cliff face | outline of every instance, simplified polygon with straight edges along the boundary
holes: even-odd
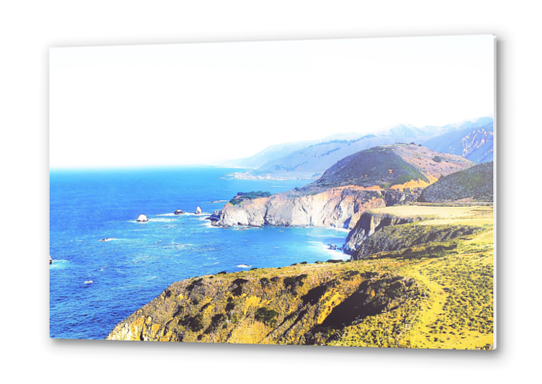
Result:
[[[371,190],[354,186],[343,187],[306,191],[291,191],[274,195],[270,197],[245,201],[238,205],[226,204],[220,213],[220,218],[214,225],[226,227],[239,225],[260,226],[266,225],[275,226],[307,226],[344,228],[353,229],[360,217],[367,209],[395,204],[399,202],[416,201],[418,194],[394,191]]]
[[[351,231],[349,232],[344,249],[345,253],[353,254],[366,239],[384,227],[414,222],[417,218],[411,217],[402,218],[390,214],[366,212],[361,215],[359,220]]]
[[[352,255],[352,260],[358,260],[367,258],[376,253],[390,251],[395,251],[423,244],[448,241],[453,239],[478,233],[485,229],[480,226],[448,225],[407,225],[389,226],[369,237],[359,245]],[[440,251],[435,248],[435,252]]]

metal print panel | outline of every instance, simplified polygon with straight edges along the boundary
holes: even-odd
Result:
[[[57,48],[50,49],[50,334],[51,338],[184,342],[491,350],[495,348],[494,163],[495,47],[493,35],[458,36]]]

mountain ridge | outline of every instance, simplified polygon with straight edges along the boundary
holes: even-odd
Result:
[[[283,156],[269,147],[262,152],[269,150],[267,157],[268,161],[256,167],[247,166],[253,170],[235,173],[235,178],[246,179],[318,179],[324,171],[342,159],[359,151],[381,145],[413,142],[417,144],[423,144],[435,137],[450,133],[454,131],[479,127],[493,121],[489,116],[443,126],[430,126],[418,127],[404,124],[381,130],[363,134],[340,134],[329,136],[311,143],[303,147],[302,142],[298,142],[298,148]],[[286,150],[279,153],[283,155]]]

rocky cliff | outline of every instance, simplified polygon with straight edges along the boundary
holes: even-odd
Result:
[[[419,220],[419,218],[413,217],[400,217],[387,213],[379,213],[367,211],[363,213],[353,229],[348,234],[344,248],[344,252],[348,254],[353,254],[365,240],[384,227],[402,224],[409,223]]]
[[[379,252],[395,251],[427,243],[446,241],[460,237],[477,233],[488,227],[492,226],[493,220],[493,210],[491,206],[453,206],[412,205],[408,206],[395,206],[384,208],[378,208],[365,212],[355,226],[350,232],[346,240],[345,252],[351,254],[353,260],[363,259]]]
[[[367,258],[379,252],[391,251],[395,251],[424,244],[438,242],[443,242],[457,238],[478,233],[485,229],[481,226],[447,225],[420,225],[407,224],[396,226],[389,226],[369,237],[359,245],[352,255],[352,260],[358,260]],[[438,252],[441,250],[435,247],[434,251]]]
[[[315,188],[308,190],[292,191],[276,194],[269,197],[244,201],[237,205],[227,204],[222,208],[219,220],[214,225],[225,227],[240,225],[257,226],[269,225],[274,226],[311,226],[318,227],[353,228],[361,216],[367,209],[384,206],[415,201],[420,194],[398,191],[372,190],[354,186],[333,188]]]

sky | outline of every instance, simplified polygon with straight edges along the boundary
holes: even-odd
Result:
[[[494,114],[494,37],[490,35],[279,41],[51,48],[49,54],[49,102],[50,168],[88,168],[207,164],[251,156],[273,144],[302,140],[319,139],[329,135],[346,132],[368,133],[399,124],[442,125]]]

